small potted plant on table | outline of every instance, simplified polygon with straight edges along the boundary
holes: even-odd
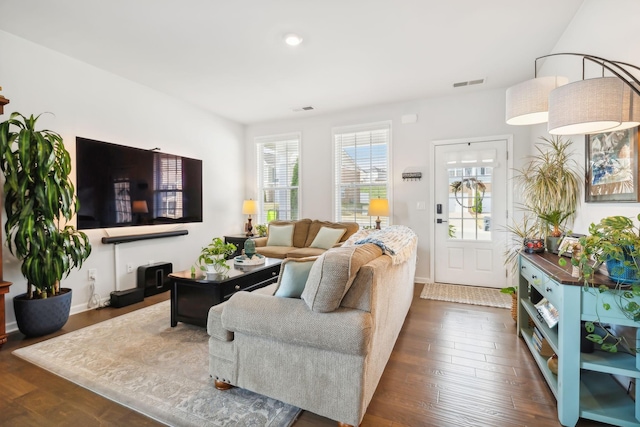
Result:
[[[223,274],[230,269],[226,262],[226,258],[231,255],[234,254],[237,248],[233,243],[225,243],[223,239],[215,237],[208,246],[202,248],[198,261],[201,270],[213,273],[213,272]]]
[[[564,212],[560,210],[553,210],[549,212],[540,214],[537,216],[549,226],[551,230],[547,230],[546,243],[546,247],[549,252],[557,253],[559,244],[563,233],[562,225],[574,212]]]

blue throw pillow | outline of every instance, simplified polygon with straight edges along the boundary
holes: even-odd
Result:
[[[278,287],[274,295],[278,297],[293,298],[300,298],[305,286],[311,268],[317,258],[318,257],[309,257],[305,258],[295,259],[288,258],[283,261],[281,267],[280,274],[278,278]]]

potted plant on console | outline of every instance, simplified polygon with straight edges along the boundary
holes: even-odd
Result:
[[[226,258],[234,254],[237,248],[234,244],[229,243],[225,243],[223,239],[215,237],[208,246],[202,248],[198,261],[201,270],[209,272],[222,274],[226,272],[229,268],[226,262]]]
[[[547,224],[546,241],[546,247],[549,252],[557,252],[559,244],[563,234],[563,224],[574,212],[565,212],[556,209],[549,212],[539,214],[538,217]]]
[[[60,287],[60,282],[74,268],[80,268],[91,252],[91,246],[87,236],[68,223],[79,209],[74,187],[69,177],[71,170],[71,160],[60,135],[49,130],[36,130],[37,117],[13,113],[7,121],[0,123],[0,167],[5,177],[4,192],[7,221],[4,227],[9,251],[22,262],[21,271],[27,282],[27,293],[14,297],[14,306],[17,324],[21,332],[28,336],[42,336],[56,331],[66,324],[69,315],[72,293],[71,289]]]
[[[600,294],[606,293],[613,298],[603,299],[602,307],[606,311],[612,309],[611,302],[615,303],[620,312],[633,321],[640,322],[640,230],[630,218],[622,216],[610,216],[602,219],[596,224],[591,224],[589,228],[589,235],[580,238],[581,253],[572,260],[572,264],[577,266],[584,281],[585,291],[591,291]],[[599,333],[592,322],[587,322],[588,339],[602,345],[603,350],[617,352],[617,346],[622,340],[606,328],[601,328]],[[603,285],[597,287],[593,286],[593,278],[601,263],[605,263],[610,279],[616,284],[613,288]],[[636,218],[640,221],[640,215]],[[614,341],[605,342],[609,339]]]

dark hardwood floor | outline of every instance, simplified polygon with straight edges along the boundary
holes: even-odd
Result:
[[[555,399],[545,383],[523,341],[516,336],[515,325],[509,310],[420,299],[421,285],[417,285],[413,303],[386,369],[361,426],[400,427],[431,427],[467,426],[506,427],[514,426],[558,427]],[[0,426],[160,426],[157,422],[58,377],[12,355],[14,349],[35,343],[43,339],[27,339],[15,332],[0,351]],[[168,299],[169,292],[146,298],[143,302],[119,309],[109,308],[94,310],[72,316],[59,335]],[[334,421],[304,411],[295,423],[295,427],[336,426]],[[580,420],[578,427],[604,426],[601,424]]]

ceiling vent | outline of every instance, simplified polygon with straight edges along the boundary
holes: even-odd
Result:
[[[462,82],[458,82],[453,84],[454,89],[455,88],[468,86],[475,85],[483,84],[485,80],[486,79],[478,79],[469,81]]]
[[[306,106],[304,107],[298,107],[291,109],[295,112],[305,111],[309,111],[314,110],[314,107],[312,106]]]

